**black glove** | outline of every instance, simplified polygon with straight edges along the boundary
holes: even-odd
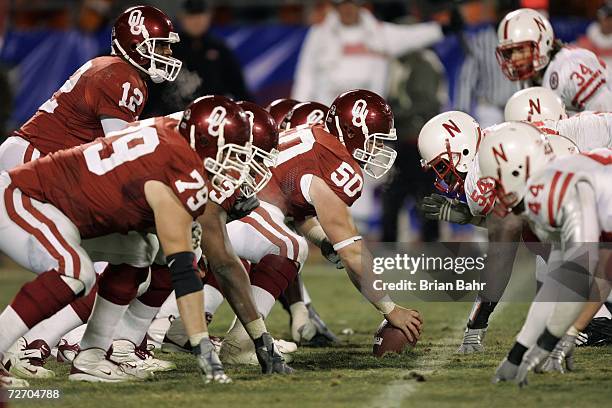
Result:
[[[451,199],[436,193],[424,198],[420,206],[420,209],[426,219],[446,221],[463,225],[472,222],[473,217],[468,205],[456,199]]]
[[[449,35],[459,33],[463,31],[465,24],[463,17],[457,4],[453,4],[453,5],[450,9],[450,20],[448,24],[442,26],[442,30],[445,35]]]
[[[340,257],[334,249],[332,244],[326,237],[321,243],[320,249],[322,254],[327,260],[335,265],[337,269],[344,269],[344,266],[341,261]]]
[[[262,373],[267,374],[277,373],[282,374],[291,374],[294,370],[286,364],[282,355],[276,350],[272,336],[268,333],[264,333],[261,337],[255,340],[255,349],[258,361],[262,369]]]
[[[232,207],[229,211],[227,215],[227,223],[236,220],[240,219],[248,215],[260,205],[260,203],[256,196],[254,196],[247,198],[243,195],[241,193]]]

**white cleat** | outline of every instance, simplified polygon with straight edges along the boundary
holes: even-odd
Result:
[[[113,362],[128,364],[135,368],[151,372],[165,372],[177,369],[175,363],[155,358],[151,348],[147,347],[146,343],[140,346],[136,347],[135,344],[128,340],[117,340],[113,342],[112,351],[110,358]]]
[[[72,363],[72,368],[69,376],[69,380],[74,381],[97,382],[128,382],[149,380],[153,378],[153,373],[135,368],[127,364],[118,364],[107,359],[106,356],[106,351],[98,348],[89,348],[81,351],[75,358]]]
[[[0,389],[26,388],[30,387],[28,381],[11,376],[8,371],[5,370],[3,365],[0,362]]]
[[[250,365],[259,366],[259,364],[253,342],[249,337],[238,339],[229,335],[223,340],[220,351],[220,358],[224,365]],[[277,350],[281,353],[284,358],[286,363],[291,363],[294,359],[291,353],[297,351],[297,344],[295,343],[282,340],[274,340],[275,345]]]
[[[29,379],[29,378],[46,379],[55,377],[55,373],[43,367],[51,354],[51,350],[47,343],[43,340],[36,340],[28,344],[24,337],[20,337],[6,353],[8,360],[5,365],[8,369],[9,373],[15,377]]]

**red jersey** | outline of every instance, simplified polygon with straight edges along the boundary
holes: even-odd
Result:
[[[117,232],[144,231],[155,226],[153,212],[146,200],[144,190],[145,182],[156,179],[170,187],[188,212],[195,218],[203,213],[208,197],[209,186],[202,160],[176,129],[178,122],[170,118],[156,118],[136,123],[118,134],[108,138],[100,138],[91,143],[53,153],[39,160],[22,165],[8,172],[13,186],[34,199],[52,204],[65,214],[77,227],[83,238],[90,238]]]
[[[258,196],[263,200],[279,207],[285,215],[300,219],[317,215],[314,206],[309,202],[308,189],[313,176],[320,177],[347,206],[351,206],[360,196],[363,185],[363,177],[361,169],[356,161],[336,137],[325,131],[323,127],[316,125],[298,127],[281,134],[279,141],[279,154],[276,167],[272,171],[273,177]]]
[[[16,131],[15,135],[27,140],[44,155],[52,152],[90,142],[104,135],[100,119],[104,117],[115,118],[130,122],[137,120],[147,99],[147,88],[137,69],[121,58],[113,56],[105,56],[90,60],[77,70],[51,98],[43,104],[29,121]]]

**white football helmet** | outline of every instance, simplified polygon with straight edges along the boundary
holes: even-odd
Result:
[[[566,137],[562,135],[556,134],[547,134],[546,136],[556,158],[557,157],[562,157],[571,154],[576,154],[580,152],[578,147],[573,141]]]
[[[426,170],[432,169],[436,175],[435,187],[445,193],[455,192],[460,193],[462,189],[465,176],[471,163],[474,159],[482,137],[482,132],[479,124],[472,116],[460,111],[449,111],[440,114],[429,120],[421,129],[418,139],[418,147],[421,157],[421,165]]]
[[[496,194],[497,201],[495,211],[501,215],[506,214],[523,199],[529,177],[538,172],[553,158],[553,151],[544,134],[536,127],[527,122],[507,122],[487,128],[487,135],[484,139],[479,151],[479,163],[482,184],[489,184],[493,187],[488,194]]]
[[[534,10],[524,8],[508,13],[501,22],[498,28],[498,38],[499,44],[496,51],[497,58],[503,72],[511,81],[525,80],[534,76],[536,72],[543,69],[548,65],[554,41],[554,32],[552,26],[546,17]]]
[[[517,92],[507,101],[504,112],[505,121],[516,121],[539,122],[546,120],[556,120],[563,119],[568,117],[564,104],[560,97],[550,89],[542,87],[530,87]]]

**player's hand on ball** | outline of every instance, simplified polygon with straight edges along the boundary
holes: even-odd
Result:
[[[398,305],[388,314],[384,316],[387,320],[387,321],[397,328],[403,331],[407,338],[414,344],[419,339],[422,328],[422,319],[419,312],[415,310],[404,308]]]
[[[268,333],[264,333],[260,338],[255,340],[255,347],[257,358],[262,369],[262,373],[267,374],[279,373],[280,374],[291,374],[294,370],[286,364],[283,357],[276,348],[272,336]]]
[[[218,356],[214,346],[209,338],[203,338],[199,346],[195,347],[193,351],[197,358],[198,366],[206,384],[213,382],[225,384],[226,383],[230,383],[233,381],[224,372],[223,366]]]

